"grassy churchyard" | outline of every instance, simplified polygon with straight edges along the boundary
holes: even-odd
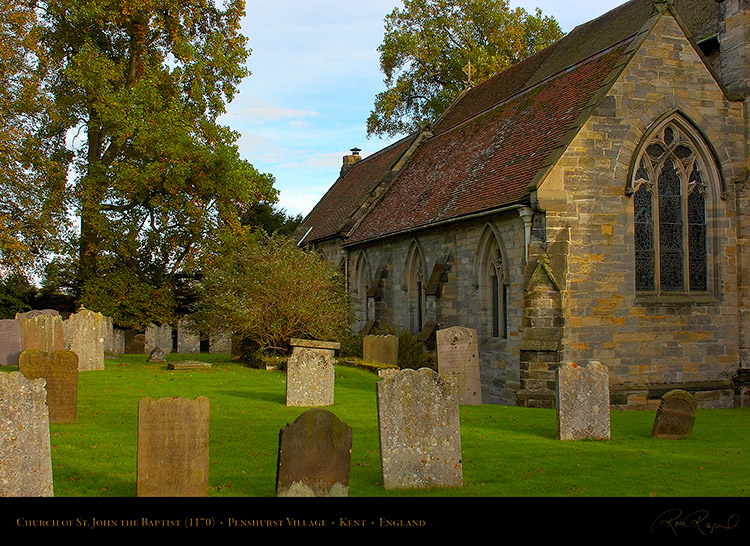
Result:
[[[750,479],[747,471],[750,460],[750,409],[698,409],[691,438],[683,440],[650,439],[655,411],[612,411],[610,441],[557,441],[555,410],[488,405],[459,407],[463,463],[463,488],[397,491],[383,489],[380,464],[376,394],[377,374],[362,368],[340,365],[336,366],[335,405],[326,407],[353,429],[349,497],[742,497],[750,495]],[[145,397],[207,397],[210,401],[210,460],[209,497],[274,497],[279,431],[307,408],[285,406],[285,373],[254,369],[230,361],[227,355],[169,355],[168,360],[196,359],[213,362],[214,368],[170,371],[164,363],[146,363],[146,355],[129,355],[105,360],[106,370],[79,372],[77,422],[50,425],[55,497],[135,497],[136,488],[138,400]],[[4,372],[14,371],[15,367],[3,367]]]

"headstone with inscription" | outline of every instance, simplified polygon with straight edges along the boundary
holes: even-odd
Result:
[[[292,423],[281,429],[280,434],[277,470],[276,493],[277,497],[348,497],[352,439],[352,429],[331,412],[323,409],[310,409],[303,413]]]
[[[104,351],[105,319],[103,314],[86,309],[82,309],[76,313],[71,315],[67,321],[67,332],[70,350],[76,353],[79,359],[79,371],[104,370]]]
[[[442,376],[453,376],[458,386],[459,392],[459,403],[466,405],[481,405],[482,398],[478,348],[476,334],[477,330],[456,326],[436,331],[438,370]]]
[[[0,374],[0,497],[54,497],[49,424],[49,416],[44,379],[27,379],[20,371]]]
[[[44,352],[34,349],[26,349],[19,356],[19,370],[27,379],[37,379],[42,378],[46,380],[47,403],[49,410],[49,423],[71,423],[76,421],[77,411],[78,363],[78,357],[76,353],[66,350],[60,350],[52,352]]]
[[[301,406],[312,407],[333,405],[334,401],[335,367],[335,350],[340,348],[339,342],[328,342],[312,340],[291,339],[292,353],[287,363],[286,400],[286,406]]]
[[[384,486],[388,489],[400,489],[462,486],[462,463],[458,397],[455,382],[428,368],[422,368],[418,370],[405,369],[394,375],[383,379],[377,383],[377,398],[382,475]]]
[[[14,319],[2,319],[0,322],[0,366],[16,366],[18,362],[19,353],[23,350],[22,343],[21,329],[19,321]]]
[[[193,399],[173,397],[160,399],[144,398],[139,401],[138,415],[137,484],[137,497],[205,497],[208,493],[209,459],[209,400],[203,396]]]
[[[394,335],[371,335],[363,337],[363,360],[380,363],[387,364],[394,366],[398,366],[398,337]]]
[[[49,314],[40,313],[29,317],[17,319],[22,322],[22,327],[23,349],[37,349],[43,351],[49,352],[66,349],[65,338],[62,316]]]
[[[556,385],[557,435],[560,440],[610,439],[610,403],[608,369],[598,361],[591,361],[585,366],[570,362],[559,367],[556,372]]]
[[[690,438],[695,420],[695,414],[698,404],[694,396],[686,391],[678,389],[667,392],[662,396],[660,405],[657,411],[652,430],[651,436],[657,438],[683,439]]]

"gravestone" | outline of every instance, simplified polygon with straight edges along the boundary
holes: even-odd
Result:
[[[168,370],[185,370],[202,369],[206,369],[213,368],[215,364],[200,361],[186,360],[181,361],[170,361],[167,365]]]
[[[352,439],[352,429],[331,412],[323,409],[311,409],[303,413],[292,423],[281,429],[280,434],[277,470],[276,493],[278,497],[348,497]]]
[[[181,354],[192,354],[200,352],[200,337],[193,329],[191,321],[188,319],[181,319],[178,321],[177,344],[177,352]]]
[[[660,405],[657,411],[652,430],[651,436],[657,438],[684,439],[690,437],[695,419],[695,412],[698,404],[694,396],[686,391],[677,389],[667,392],[662,396]]]
[[[41,379],[29,380],[21,372],[8,373],[0,373],[0,497],[54,497],[49,424],[49,416],[46,400],[45,380]]]
[[[139,401],[138,414],[137,485],[137,497],[202,497],[208,495],[209,455],[209,399],[200,396],[194,400],[173,397],[160,399],[144,398]]]
[[[610,405],[608,369],[598,361],[590,361],[585,367],[574,363],[566,363],[556,370],[557,424],[557,435],[560,440],[610,439]]]
[[[133,329],[124,330],[124,354],[144,354],[145,350],[145,334]]]
[[[105,320],[103,314],[86,309],[82,309],[69,317],[67,321],[67,332],[69,344],[69,349],[77,354],[79,359],[79,371],[104,370],[104,350]]]
[[[18,363],[18,357],[23,349],[22,342],[21,330],[19,321],[14,319],[2,319],[0,322],[0,366],[16,366]]]
[[[158,347],[166,354],[171,353],[173,344],[172,337],[172,327],[168,324],[163,324],[157,325],[152,323],[148,325],[145,331],[145,345],[144,350],[146,354],[150,354],[154,349]]]
[[[113,318],[105,316],[104,319],[103,337],[104,339],[103,346],[105,354],[112,354],[115,352],[114,347],[114,333]]]
[[[73,351],[63,350],[51,352],[44,352],[34,349],[26,349],[19,356],[19,370],[27,379],[45,379],[50,423],[72,423],[76,421],[77,410],[78,356]]]
[[[209,354],[226,353],[231,353],[232,346],[231,341],[232,337],[230,333],[224,332],[212,332],[209,336]]]
[[[19,319],[22,321],[22,327],[23,349],[37,349],[42,351],[51,352],[58,350],[65,350],[65,338],[62,318],[58,315],[40,313],[28,318]]]
[[[398,366],[398,337],[394,335],[368,335],[363,338],[363,359],[367,361],[380,363]]]
[[[478,346],[476,336],[476,330],[458,326],[438,330],[436,333],[438,370],[442,376],[453,376],[458,386],[459,392],[459,404],[470,405],[481,405],[482,401]]]
[[[462,487],[462,464],[458,397],[455,383],[451,377],[444,377],[428,367],[417,370],[405,369],[394,375],[383,379],[377,383],[377,397],[382,474],[384,486],[389,489],[444,487]]]
[[[292,347],[292,353],[287,363],[286,382],[286,405],[312,407],[333,405],[334,401],[335,367],[334,351],[340,348],[339,342],[327,342],[312,340],[292,339],[290,343]]]
[[[157,346],[151,351],[147,360],[149,362],[157,362],[162,363],[167,362],[165,352],[161,348]]]
[[[113,340],[112,345],[112,353],[117,356],[125,354],[125,331],[121,329],[113,328],[112,336]]]

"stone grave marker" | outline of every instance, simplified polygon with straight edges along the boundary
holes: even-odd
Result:
[[[76,353],[66,350],[60,350],[52,352],[44,352],[34,349],[26,349],[19,356],[19,370],[27,379],[45,379],[50,423],[72,423],[76,421],[77,411],[78,357]]]
[[[86,309],[82,309],[68,318],[67,325],[69,349],[77,354],[79,359],[79,371],[104,370],[104,353],[105,319],[103,314]]]
[[[213,368],[214,364],[202,361],[186,360],[181,361],[172,361],[168,362],[167,367],[170,370],[185,370],[202,369],[206,369]]]
[[[456,381],[459,392],[459,404],[470,405],[481,405],[482,401],[479,355],[475,329],[456,326],[436,331],[438,369],[439,373],[444,376],[451,375]]]
[[[181,354],[192,354],[200,352],[200,337],[192,328],[192,322],[188,319],[182,319],[178,322],[177,345],[177,352]]]
[[[19,321],[14,319],[2,319],[0,322],[0,366],[16,366],[18,363],[18,357],[23,349],[22,344],[21,330]]]
[[[394,375],[385,378],[377,383],[377,397],[382,477],[386,489],[428,488],[433,487],[462,487],[462,464],[458,397],[455,382],[451,377],[444,377],[427,367],[417,370],[405,369]]]
[[[160,399],[144,398],[139,401],[138,414],[137,497],[205,497],[208,493],[209,459],[209,400],[203,396],[192,400],[185,398],[174,397]]]
[[[63,322],[61,316],[41,313],[28,318],[18,319],[22,321],[22,329],[23,349],[37,349],[43,351],[50,352],[66,349]]]
[[[231,334],[226,332],[212,332],[209,336],[209,354],[226,353],[231,353],[232,346],[231,342],[232,338]]]
[[[168,324],[163,324],[157,325],[152,323],[148,325],[145,331],[145,344],[144,349],[145,353],[150,354],[157,347],[161,349],[163,353],[168,354],[172,352],[172,347],[173,343],[172,336],[172,327]]]
[[[49,416],[44,379],[27,379],[22,373],[14,371],[10,373],[0,373],[0,497],[54,497],[49,424]]]
[[[394,366],[398,366],[398,337],[394,335],[371,335],[363,337],[363,359],[367,361],[388,364]]]
[[[695,411],[698,405],[694,396],[686,391],[677,389],[667,392],[662,396],[660,405],[657,411],[652,430],[651,436],[657,438],[684,439],[690,437],[695,419]]]
[[[125,331],[121,329],[114,328],[112,334],[113,339],[112,348],[112,353],[117,356],[125,354]]]
[[[608,369],[598,361],[591,361],[584,366],[568,362],[557,369],[556,376],[557,435],[560,440],[610,439],[610,405]]]
[[[277,497],[348,497],[352,439],[352,429],[331,412],[323,409],[310,409],[303,413],[292,423],[281,429],[280,434],[277,470],[276,493]]]
[[[151,351],[147,360],[149,362],[156,362],[163,363],[167,362],[165,352],[161,348],[157,346]]]
[[[286,405],[313,407],[334,405],[335,366],[334,351],[340,348],[339,342],[328,342],[312,340],[292,339],[290,343],[292,347],[292,353],[287,363],[286,382]]]

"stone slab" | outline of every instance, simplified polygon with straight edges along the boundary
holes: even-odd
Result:
[[[22,324],[23,349],[37,349],[43,351],[50,352],[66,349],[65,337],[62,316],[40,313],[27,318],[21,318]]]
[[[46,381],[47,401],[50,423],[72,423],[76,421],[77,413],[78,357],[76,353],[66,350],[62,350],[51,352],[44,352],[34,349],[27,349],[22,352],[19,358],[19,370],[27,379],[37,379],[42,378]]]
[[[19,372],[0,373],[0,497],[54,497],[49,424],[49,414],[46,401],[45,379],[29,379]]]
[[[105,317],[100,313],[86,309],[82,309],[68,318],[67,322],[67,336],[69,349],[77,354],[79,359],[79,371],[104,370],[104,345],[106,333],[106,324]]]
[[[209,460],[209,400],[203,396],[192,400],[176,397],[158,399],[144,398],[139,401],[138,416],[137,491],[138,497],[203,497],[208,495]]]
[[[292,423],[281,429],[280,434],[277,470],[276,493],[278,497],[348,497],[352,439],[352,429],[331,412],[323,409],[311,409],[303,413]]]
[[[377,397],[382,477],[386,489],[400,489],[462,486],[462,463],[458,396],[455,382],[449,377],[445,378],[430,368],[422,368],[418,370],[406,369],[377,382]]]
[[[610,439],[610,403],[608,369],[598,361],[591,361],[585,367],[574,363],[566,363],[556,370],[556,389],[557,435],[560,440]]]
[[[168,362],[167,367],[170,370],[184,370],[201,369],[205,369],[214,367],[214,364],[200,361],[184,360],[186,361],[172,361]]]
[[[664,394],[654,420],[651,436],[655,438],[685,439],[691,436],[695,418],[695,414],[698,404],[696,398],[687,391],[676,389]]]
[[[18,358],[23,348],[23,342],[20,321],[13,319],[2,319],[0,322],[0,366],[16,366],[18,363]]]
[[[439,373],[444,376],[451,375],[455,380],[458,386],[459,398],[459,404],[468,405],[482,405],[482,396],[478,348],[476,330],[459,326],[439,330],[436,333],[438,369]]]
[[[321,344],[293,346],[291,355],[287,362],[286,383],[286,406],[316,407],[333,405],[334,401],[335,368],[334,347],[340,344],[329,344],[324,349],[321,345],[327,342],[321,342]]]
[[[363,359],[367,361],[388,364],[394,366],[398,366],[398,337],[394,335],[368,335],[363,338]]]

